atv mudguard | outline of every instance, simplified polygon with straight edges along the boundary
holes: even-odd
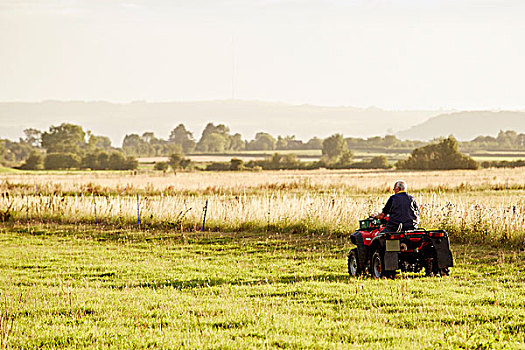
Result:
[[[450,250],[450,245],[448,236],[441,238],[430,238],[435,249],[439,269],[443,268],[453,267],[453,259],[452,254]]]
[[[357,231],[352,234],[350,238],[352,243],[357,246],[358,252],[358,258],[360,266],[364,267],[366,263],[368,252],[368,248],[364,243],[364,241],[362,235],[360,231]]]
[[[380,234],[374,238],[371,242],[369,250],[370,250],[370,254],[377,250],[383,255],[383,262],[384,264],[383,269],[386,271],[393,271],[399,269],[399,257],[398,252],[387,252],[385,248],[385,243],[386,239],[383,234]]]
[[[384,270],[387,271],[391,271],[399,269],[399,253],[397,252],[385,252],[384,255]]]

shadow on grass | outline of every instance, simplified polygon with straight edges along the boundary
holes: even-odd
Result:
[[[283,284],[292,284],[306,282],[341,282],[348,281],[348,277],[346,275],[338,274],[321,274],[323,275],[303,276],[285,276],[277,278],[270,278],[251,280],[231,280],[220,278],[209,278],[185,280],[170,280],[154,281],[137,284],[125,285],[118,286],[120,289],[131,288],[150,288],[154,289],[171,288],[180,290],[204,288],[209,288],[222,285],[241,286],[248,286]]]

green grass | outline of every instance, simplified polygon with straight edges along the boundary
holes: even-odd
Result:
[[[182,348],[226,348],[230,349],[261,348],[396,348],[453,349],[525,348],[525,296],[523,290],[525,279],[525,254],[488,247],[452,245],[457,264],[448,278],[427,278],[417,274],[403,274],[394,280],[350,279],[346,272],[346,255],[352,244],[344,237],[290,234],[192,233],[148,232],[112,230],[90,226],[38,226],[4,225],[0,230],[0,320],[12,318],[12,327],[8,335],[9,345],[14,348]],[[0,335],[10,329],[1,322]]]
[[[23,172],[17,169],[16,169],[5,167],[0,166],[0,174],[11,173],[20,173]]]

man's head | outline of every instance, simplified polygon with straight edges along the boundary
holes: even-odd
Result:
[[[407,185],[405,181],[403,180],[399,180],[394,184],[394,188],[393,189],[395,193],[397,193],[402,191],[406,191],[407,187]]]

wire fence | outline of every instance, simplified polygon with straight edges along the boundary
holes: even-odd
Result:
[[[4,192],[0,197],[0,221],[29,222],[83,223],[122,225],[144,227],[158,226],[178,230],[247,230],[334,233],[343,234],[353,232],[359,221],[374,212],[380,211],[388,195],[364,196],[348,196],[336,193],[310,193],[292,194],[284,192],[270,192],[262,194],[240,195],[170,195],[166,196],[114,195],[98,196],[92,193],[71,195],[49,195],[33,194],[12,196]],[[518,194],[492,196],[488,195],[420,193],[415,195],[421,210],[421,227],[446,229],[455,239],[467,241],[500,241],[514,243],[522,242],[525,235],[525,200]]]

